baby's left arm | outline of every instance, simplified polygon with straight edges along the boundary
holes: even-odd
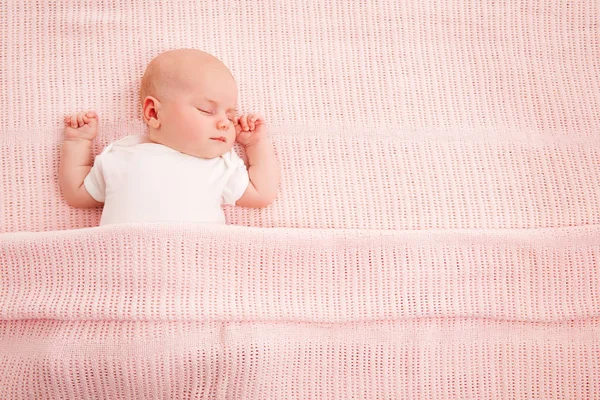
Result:
[[[248,170],[250,182],[242,197],[236,201],[236,205],[255,208],[261,208],[270,205],[276,197],[280,179],[280,168],[276,158],[272,144],[266,134],[266,126],[263,118],[257,114],[247,114],[240,117],[237,122],[236,127],[236,141],[245,147],[248,158],[249,165]]]

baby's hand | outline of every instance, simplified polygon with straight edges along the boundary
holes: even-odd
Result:
[[[240,116],[235,126],[236,130],[236,141],[243,145],[244,147],[253,146],[266,136],[266,125],[262,116],[258,114],[247,114]]]
[[[64,118],[66,126],[65,129],[65,139],[78,139],[93,140],[97,134],[97,124],[98,126],[97,114],[93,111],[86,112],[80,112]]]

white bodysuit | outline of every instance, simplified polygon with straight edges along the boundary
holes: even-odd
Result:
[[[109,144],[95,159],[94,165],[84,180],[85,188],[94,199],[104,204],[100,225],[131,222],[196,222],[225,224],[225,217],[220,204],[234,204],[244,193],[249,183],[249,175],[243,161],[232,148],[228,153],[214,159],[204,159],[181,153],[169,147],[151,142],[147,136],[133,135]]]

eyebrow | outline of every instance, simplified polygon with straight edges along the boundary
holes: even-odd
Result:
[[[229,112],[237,112],[237,107],[232,107],[234,108],[230,108],[225,111]],[[204,100],[208,101],[213,104],[219,104],[216,101],[209,99],[205,97]]]

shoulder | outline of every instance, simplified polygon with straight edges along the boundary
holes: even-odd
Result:
[[[125,157],[129,158],[131,154],[158,153],[179,153],[175,150],[171,149],[166,146],[152,142],[147,136],[139,135],[131,135],[122,138],[107,145],[99,156],[105,157],[110,155],[110,157]]]
[[[112,142],[105,146],[100,155],[105,155],[105,154],[114,152],[120,149],[126,148],[130,148],[138,144],[145,143],[149,143],[150,141],[146,136],[138,135],[129,135],[113,142]]]
[[[134,146],[138,144],[147,143],[151,142],[147,136],[139,135],[130,135],[122,138],[107,145],[104,151],[109,151],[116,150],[122,148],[126,148]]]

